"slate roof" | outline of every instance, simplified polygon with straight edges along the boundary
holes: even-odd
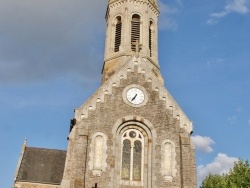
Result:
[[[65,162],[66,156],[66,151],[60,150],[46,149],[42,148],[26,147],[24,151],[23,158],[22,156],[20,167],[17,176],[16,181],[35,182],[39,183],[54,184],[60,184],[61,181],[63,176]]]

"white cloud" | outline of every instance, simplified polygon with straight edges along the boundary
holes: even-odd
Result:
[[[13,83],[25,83],[39,80],[54,78],[58,76],[72,75],[81,77],[83,81],[87,79],[93,80],[97,80],[96,76],[101,70],[101,66],[103,58],[103,51],[105,31],[105,7],[107,4],[107,0],[92,0],[88,2],[76,0],[41,0],[37,1],[31,0],[24,0],[20,1],[12,0],[0,0],[0,23],[1,27],[0,36],[0,84]]]
[[[178,26],[177,21],[176,23],[175,19],[171,18],[170,15],[173,15],[177,13],[178,12],[178,8],[177,7],[183,6],[182,1],[180,0],[176,0],[176,7],[172,7],[164,2],[165,1],[159,1],[160,12],[161,12],[159,20],[160,24],[159,25],[159,29],[167,29],[176,30]]]
[[[173,14],[177,12],[177,8],[170,7],[170,6],[160,1],[159,2],[160,9],[162,14]]]
[[[234,1],[230,3],[225,6],[225,11],[230,12],[235,12],[241,14],[246,14],[249,10],[248,6],[247,8],[247,2],[249,1],[245,0],[234,0]]]
[[[250,125],[250,120],[248,120],[248,124]]]
[[[226,5],[224,8],[224,10],[220,12],[210,14],[210,19],[207,20],[207,24],[212,25],[220,21],[218,20],[228,15],[229,14],[234,12],[240,14],[245,14],[249,12],[248,3],[249,5],[249,0],[230,0]]]
[[[183,6],[182,0],[176,0],[177,4],[181,6]]]
[[[217,23],[219,21],[213,18],[209,18],[211,19],[208,19],[206,23],[209,25],[213,25]]]
[[[227,117],[227,121],[228,120],[230,124],[234,124],[238,122],[239,120],[238,115],[240,115],[244,113],[244,109],[243,108],[239,106],[240,107],[238,107],[234,110],[238,113],[237,114]]]
[[[236,122],[237,118],[235,115],[234,116],[228,117],[227,120],[228,120],[230,124],[234,124]]]
[[[242,113],[243,112],[243,108],[239,106],[239,107],[236,108],[236,110],[238,113]]]
[[[212,147],[210,146],[216,142],[212,141],[214,140],[209,137],[197,135],[196,136],[192,136],[191,138],[194,144],[196,149],[204,152],[209,153],[213,151]]]
[[[161,30],[165,29],[176,30],[178,26],[177,22],[173,19],[165,18],[161,19],[160,18],[160,22],[161,22],[159,26],[159,29],[163,29]]]
[[[226,11],[222,11],[222,12],[217,13],[213,13],[209,16],[219,18],[226,16],[228,13]]]
[[[209,173],[214,174],[221,174],[229,172],[229,170],[233,167],[235,162],[238,161],[238,158],[232,157],[230,157],[225,154],[219,153],[211,163],[204,165],[199,165],[197,168],[197,176],[199,184],[202,182]]]
[[[210,69],[217,68],[222,68],[224,66],[225,60],[224,58],[220,58],[219,56],[219,58],[208,60],[206,63],[206,68]]]

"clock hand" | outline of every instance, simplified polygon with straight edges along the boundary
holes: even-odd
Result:
[[[137,94],[132,98],[131,102],[135,100],[137,96]]]

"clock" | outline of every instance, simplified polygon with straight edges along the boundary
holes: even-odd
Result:
[[[132,85],[127,86],[124,90],[122,95],[123,97],[124,102],[129,105],[135,107],[139,107],[145,105],[147,103],[148,99],[147,93],[145,88],[141,86],[136,84],[132,84]]]
[[[133,104],[138,105],[142,103],[143,103],[144,99],[145,101],[145,96],[142,90],[136,87],[131,87],[133,88],[130,88],[127,92],[126,96],[128,101]]]

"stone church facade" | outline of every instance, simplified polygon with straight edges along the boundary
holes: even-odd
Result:
[[[64,151],[28,147],[24,144],[21,156],[18,165],[14,188],[90,188],[94,187],[103,188],[197,188],[194,147],[190,139],[193,128],[191,122],[165,87],[158,62],[158,23],[159,9],[156,0],[109,0],[106,16],[107,30],[102,82],[98,90],[83,104],[75,110],[75,116],[71,122],[71,127],[68,139],[68,150]]]

